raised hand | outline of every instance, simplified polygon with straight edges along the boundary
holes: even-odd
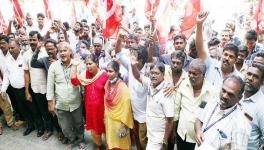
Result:
[[[133,65],[137,65],[138,63],[138,58],[137,54],[132,52],[131,55],[131,64]]]
[[[206,19],[209,13],[210,12],[205,11],[204,12],[200,12],[197,16],[196,22],[197,20],[197,24],[203,24],[203,23]]]
[[[74,55],[74,60],[73,58],[72,64],[75,66],[77,66],[81,63],[80,54],[79,55],[78,53]]]

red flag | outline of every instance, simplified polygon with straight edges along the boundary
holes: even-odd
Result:
[[[76,12],[75,5],[74,1],[72,1],[72,5],[71,16],[71,23],[74,24],[77,22]]]
[[[84,0],[85,5],[87,6],[89,2],[89,0]]]
[[[45,14],[47,18],[51,20],[52,18],[51,11],[49,5],[49,0],[43,0],[45,9]]]
[[[263,17],[262,11],[263,9],[263,0],[259,0],[258,3],[255,16],[256,24],[256,32],[259,33],[261,29],[259,27],[261,21]]]
[[[6,33],[7,29],[7,25],[1,12],[0,10],[0,33]]]
[[[19,3],[18,0],[11,0],[12,4],[13,4],[14,12],[14,13],[16,17],[16,19],[20,27],[24,26],[23,25],[23,20],[24,16]]]
[[[180,27],[181,31],[181,33],[183,33],[188,39],[195,28],[196,24],[196,18],[198,14],[199,13],[201,8],[200,7],[200,0],[189,0],[185,11],[185,15],[183,19],[183,21]]]
[[[153,16],[155,16],[155,14],[159,6],[160,2],[160,0],[146,0],[145,7],[145,16],[148,18],[150,18],[151,14]]]
[[[155,13],[155,17],[157,21],[158,41],[159,40],[161,54],[163,52],[166,44],[167,38],[168,40],[168,34],[170,29],[171,23],[172,25],[173,5],[173,1],[169,0],[163,0],[159,5],[156,12]]]
[[[104,38],[108,38],[112,36],[116,33],[117,33],[119,27],[121,23],[122,17],[121,7],[116,3],[115,4],[114,0],[106,0],[106,7],[107,9],[105,17],[103,21],[103,31],[102,29],[103,36]]]

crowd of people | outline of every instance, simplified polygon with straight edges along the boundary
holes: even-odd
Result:
[[[49,28],[45,23],[45,16],[40,13],[36,16],[38,24],[34,25],[31,14],[26,14],[26,26],[11,31],[12,20],[8,33],[0,35],[0,106],[7,124],[14,131],[24,124],[26,128],[22,135],[26,136],[37,129],[37,137],[42,137],[42,140],[48,140],[55,132],[62,144],[66,144],[66,149],[69,150],[78,146],[80,150],[88,148],[84,138],[84,131],[90,131],[96,150],[105,148],[111,150],[123,149],[128,150],[134,147],[138,150],[173,150],[176,144],[177,150],[206,150],[221,149],[258,150],[264,142],[264,88],[263,84],[264,76],[264,44],[258,42],[258,34],[254,29],[246,30],[245,39],[236,38],[235,22],[228,22],[219,34],[215,33],[209,36],[203,32],[204,24],[209,12],[201,12],[197,17],[197,26],[192,38],[187,39],[184,34],[180,33],[172,25],[165,50],[161,52],[155,24],[156,20],[151,17],[149,24],[141,28],[135,20],[125,27],[121,25],[116,38],[104,39],[101,35],[101,27],[96,23],[89,25],[85,19],[75,23],[71,28],[67,22],[62,23],[58,20],[54,20]],[[0,135],[5,134],[5,130],[0,123]]]

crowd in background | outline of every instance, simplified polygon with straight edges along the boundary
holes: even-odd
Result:
[[[14,131],[24,124],[26,128],[22,135],[26,136],[36,129],[36,136],[46,140],[55,133],[68,150],[77,146],[82,150],[87,148],[84,137],[84,131],[90,131],[96,150],[103,149],[118,149],[159,150],[172,149],[176,146],[178,150],[239,149],[255,150],[260,148],[264,141],[264,88],[263,84],[264,76],[264,30],[257,32],[249,27],[246,31],[243,39],[236,36],[236,21],[228,21],[220,32],[203,32],[204,24],[209,12],[200,12],[197,18],[197,26],[194,34],[188,39],[173,26],[171,26],[164,50],[160,50],[155,18],[150,17],[150,22],[143,27],[139,26],[135,15],[128,17],[128,21],[122,23],[116,36],[112,38],[105,39],[102,35],[102,28],[98,23],[87,24],[87,20],[83,19],[70,26],[68,22],[61,22],[55,19],[50,26],[46,24],[45,16],[40,12],[37,16],[37,24],[34,24],[30,14],[26,14],[26,25],[22,27],[14,27],[14,21],[10,21],[7,34],[0,34],[0,106],[7,124]],[[5,133],[4,127],[0,123],[0,135]]]

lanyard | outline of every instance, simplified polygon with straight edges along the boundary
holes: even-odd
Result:
[[[221,120],[225,118],[237,109],[237,105],[230,110],[230,111],[225,114],[220,118],[214,122],[212,124],[208,125],[212,117],[215,112],[216,108],[217,108],[218,104],[217,104],[214,109],[209,118],[207,123],[205,127],[207,127],[203,130],[203,134],[204,133],[207,131],[217,123],[221,121]]]
[[[71,68],[67,68],[71,66],[64,67],[63,65],[61,65],[64,75],[64,77],[68,85],[70,78]]]

